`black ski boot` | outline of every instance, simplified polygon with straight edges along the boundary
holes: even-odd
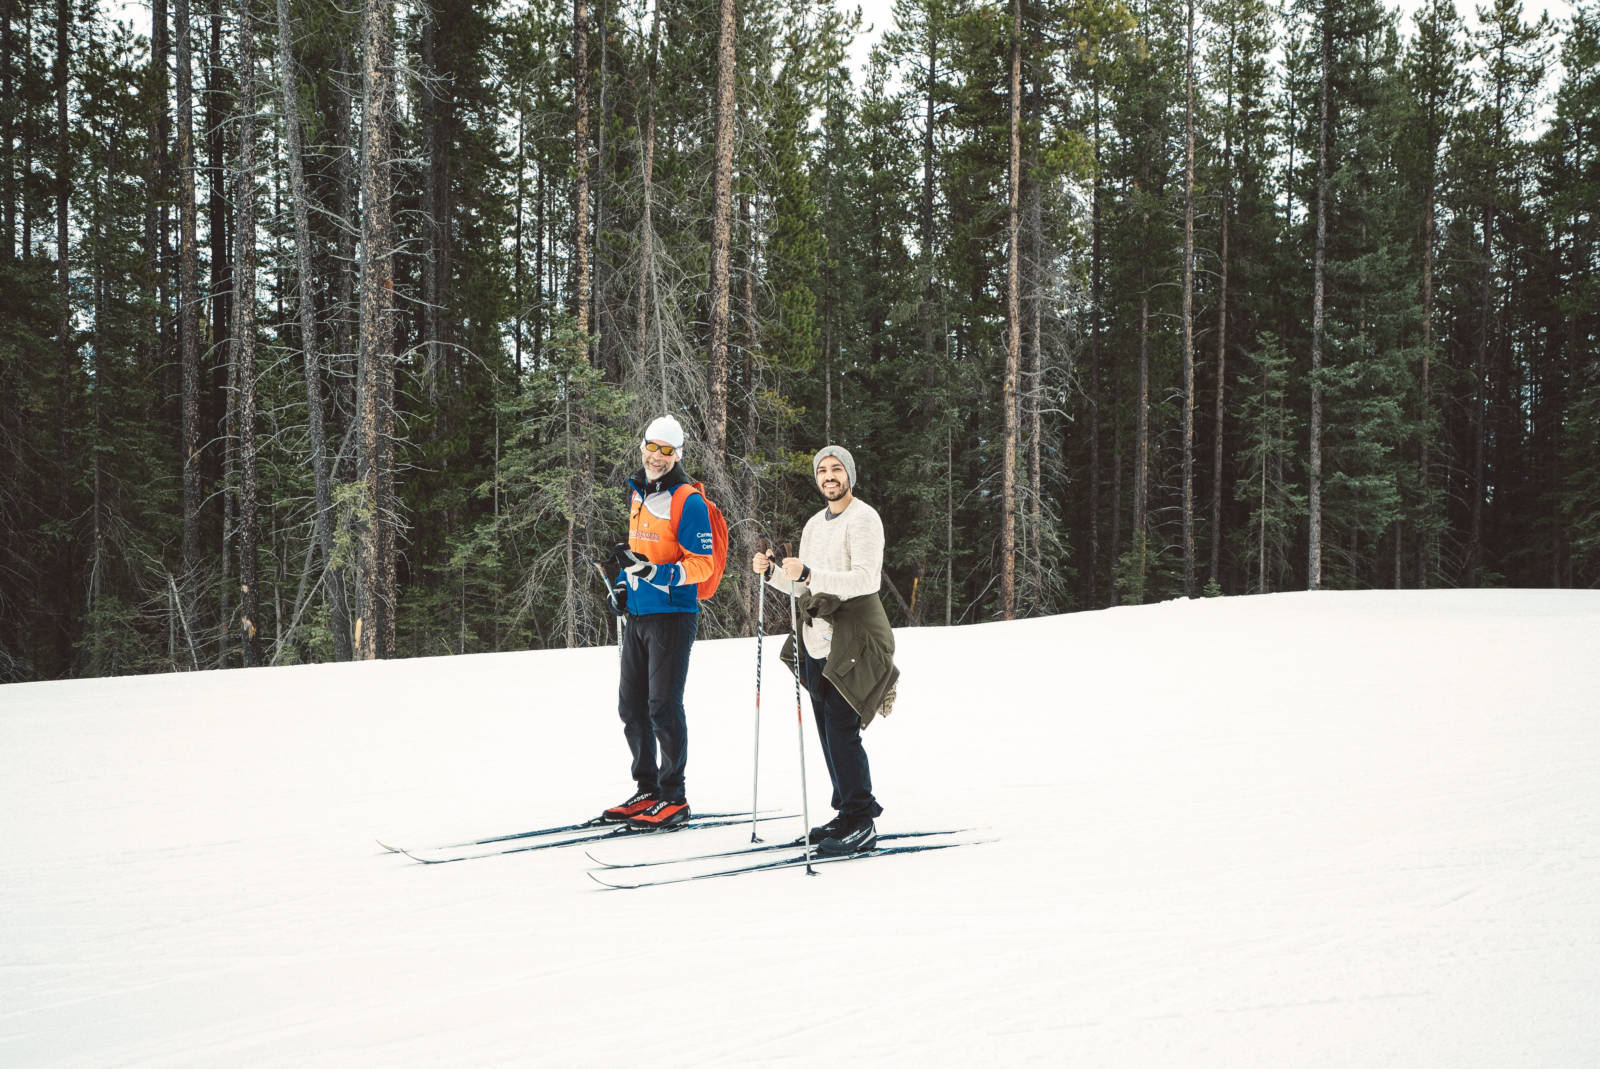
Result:
[[[841,816],[839,822],[840,826],[830,835],[816,844],[816,853],[820,856],[842,856],[868,852],[876,848],[877,838],[873,820],[867,816],[847,820]]]
[[[823,840],[837,836],[847,823],[842,815],[835,815],[832,819],[819,826],[812,828],[804,841],[796,840],[796,845],[802,845],[807,842],[813,847],[818,846]]]

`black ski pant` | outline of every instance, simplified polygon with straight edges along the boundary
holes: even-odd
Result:
[[[687,729],[683,698],[690,654],[698,627],[699,613],[661,613],[628,617],[621,649],[621,671],[619,691],[619,713],[632,755],[632,776],[639,788],[667,801],[685,802],[685,772],[687,752]]]
[[[810,695],[820,741],[833,789],[831,807],[850,821],[878,817],[884,811],[873,796],[868,758],[862,742],[860,718],[847,700],[824,675],[826,659],[816,659],[805,653],[803,658],[804,682]]]

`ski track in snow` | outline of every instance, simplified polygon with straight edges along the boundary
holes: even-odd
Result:
[[[886,831],[970,827],[982,846],[630,891],[603,891],[586,878],[583,846],[427,866],[377,848],[373,839],[416,848],[581,820],[628,793],[613,648],[18,685],[0,692],[0,1066],[810,1065],[1593,1066],[1600,1051],[1600,738],[1600,591],[1430,591],[1297,594],[1170,603],[1011,623],[898,632],[903,682],[896,714],[866,733]],[[750,804],[754,651],[747,639],[697,643],[690,671],[690,798],[699,809],[738,809]],[[768,843],[799,835],[801,804],[792,678],[766,642],[759,799],[788,818],[760,825]],[[673,856],[747,845],[749,824],[599,845],[609,859]],[[805,707],[811,823],[828,817],[826,773]]]

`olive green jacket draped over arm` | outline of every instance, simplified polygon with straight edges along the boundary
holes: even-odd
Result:
[[[802,590],[798,596],[798,609],[805,619],[820,617],[831,620],[833,628],[832,644],[823,673],[857,713],[864,729],[877,714],[890,715],[900,671],[894,665],[895,640],[888,618],[877,592],[845,600],[830,594],[815,594]],[[793,671],[795,638],[791,633],[781,652],[784,661]]]

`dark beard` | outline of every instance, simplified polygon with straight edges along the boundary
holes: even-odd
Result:
[[[836,501],[841,499],[848,493],[850,488],[847,485],[831,490],[819,487],[821,493],[825,500],[830,501]]]

